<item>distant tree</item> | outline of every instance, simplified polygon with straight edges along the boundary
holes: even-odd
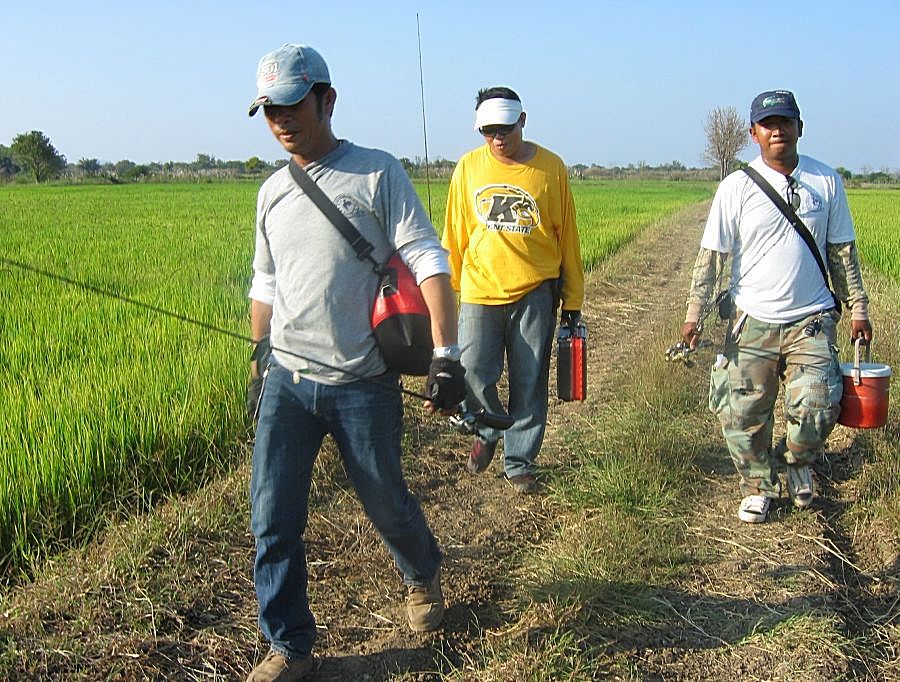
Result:
[[[135,163],[127,159],[123,159],[115,163],[114,168],[116,175],[121,176],[125,176],[131,169],[135,167]]]
[[[17,136],[13,139],[10,149],[15,162],[29,171],[37,182],[42,182],[59,175],[66,165],[66,158],[58,152],[45,134],[40,131],[32,131]]]
[[[852,179],[853,175],[851,171],[839,165],[835,170],[846,182]]]
[[[214,156],[198,153],[195,161],[193,165],[196,170],[205,170],[214,168],[217,162]]]
[[[150,175],[152,169],[146,165],[133,165],[123,174],[123,178],[134,181],[138,181],[147,176]]]
[[[748,144],[748,126],[734,107],[715,109],[708,114],[704,129],[707,139],[707,144],[704,157],[718,166],[721,180],[727,175],[730,169],[736,162],[738,153]]]
[[[19,172],[20,168],[14,163],[11,150],[7,146],[0,145],[0,180],[9,180]]]
[[[78,161],[77,166],[81,173],[87,176],[94,176],[99,174],[101,170],[101,165],[96,158],[86,159],[88,158],[83,158]]]
[[[247,172],[253,173],[260,169],[265,164],[257,156],[253,156],[245,162],[244,166]]]

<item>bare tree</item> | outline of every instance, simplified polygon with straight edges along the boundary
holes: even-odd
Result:
[[[704,157],[718,166],[720,171],[720,180],[724,178],[735,164],[739,152],[748,144],[748,126],[734,107],[715,109],[708,114],[704,129],[707,139],[707,144]]]

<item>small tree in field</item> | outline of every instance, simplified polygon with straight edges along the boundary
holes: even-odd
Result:
[[[10,149],[16,162],[31,173],[36,182],[41,182],[58,176],[66,166],[66,158],[58,152],[45,134],[39,131],[32,131],[17,136],[13,139]]]
[[[724,178],[735,164],[737,159],[737,154],[748,144],[748,126],[734,107],[715,109],[708,114],[704,129],[707,139],[707,144],[704,157],[718,166],[720,173],[720,180]]]

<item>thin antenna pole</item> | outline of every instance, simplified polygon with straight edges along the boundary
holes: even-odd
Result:
[[[432,205],[430,187],[430,180],[428,154],[427,133],[425,106],[424,82],[422,62],[421,37],[419,19],[419,14],[416,12],[419,63],[420,75],[420,85],[422,108],[425,171],[429,218],[433,221]]]

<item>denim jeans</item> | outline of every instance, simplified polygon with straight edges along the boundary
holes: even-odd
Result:
[[[496,306],[461,303],[459,318],[459,334],[462,353],[461,361],[466,370],[467,395],[465,406],[468,411],[483,407],[492,412],[508,412],[515,420],[513,426],[504,432],[481,427],[478,434],[492,443],[503,437],[504,469],[509,477],[533,472],[545,432],[548,404],[549,362],[555,328],[555,301],[550,281],[544,283],[514,303]],[[497,388],[504,366],[504,355],[508,365],[508,409],[504,409]]]
[[[251,527],[256,540],[255,580],[261,631],[275,650],[291,658],[309,657],[315,637],[315,621],[310,608],[307,590],[308,575],[304,540],[313,465],[325,435],[331,433],[337,445],[346,471],[366,513],[382,537],[407,585],[427,585],[438,569],[442,556],[418,503],[408,489],[401,468],[402,408],[397,375],[380,376],[386,386],[362,381],[337,386],[321,384],[304,379],[295,384],[290,371],[277,364],[270,365],[260,405],[253,459],[251,486]]]

